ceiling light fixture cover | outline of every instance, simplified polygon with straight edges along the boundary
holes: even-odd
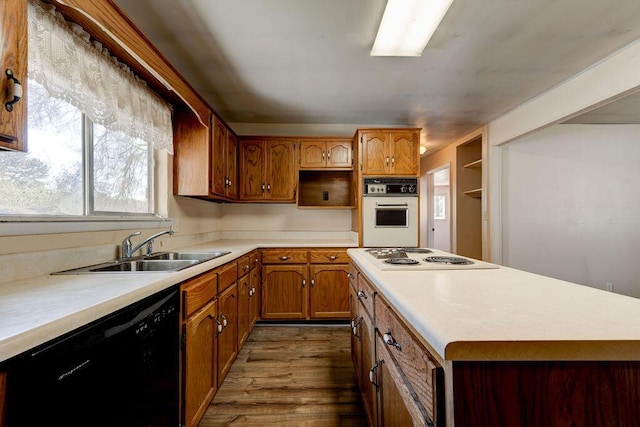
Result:
[[[376,38],[370,56],[420,56],[435,31],[454,0],[388,0]]]

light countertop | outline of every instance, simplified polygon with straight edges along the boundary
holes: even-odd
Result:
[[[162,290],[242,256],[258,248],[299,247],[352,247],[358,245],[351,240],[289,240],[217,240],[210,243],[178,249],[184,251],[188,250],[209,251],[231,251],[230,254],[175,272],[103,274],[52,275],[0,284],[0,362],[12,357]]]
[[[640,360],[640,299],[634,298],[501,266],[499,269],[467,270],[383,271],[370,262],[371,256],[362,249],[349,249],[348,253],[361,270],[413,328],[421,340],[445,360]]]

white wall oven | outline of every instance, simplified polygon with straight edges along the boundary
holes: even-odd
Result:
[[[419,242],[418,227],[418,178],[382,177],[366,177],[363,183],[362,218],[362,239],[364,247],[417,247]]]

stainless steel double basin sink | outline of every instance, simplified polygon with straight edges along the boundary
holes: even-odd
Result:
[[[198,252],[186,251],[184,252],[162,252],[144,256],[117,260],[100,264],[82,267],[74,269],[57,272],[52,274],[80,274],[103,273],[133,273],[156,272],[169,272],[178,271],[231,253],[227,251],[215,252]]]

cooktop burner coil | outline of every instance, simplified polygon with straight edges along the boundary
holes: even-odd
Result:
[[[433,251],[429,249],[423,248],[400,248],[397,250],[407,253],[422,253],[420,254],[432,253]]]
[[[390,259],[386,259],[382,262],[389,264],[400,265],[414,265],[419,264],[419,261],[409,258],[388,258]]]
[[[425,262],[435,263],[439,263],[457,265],[466,265],[473,264],[473,261],[463,258],[456,257],[440,256],[431,256],[424,259]]]

